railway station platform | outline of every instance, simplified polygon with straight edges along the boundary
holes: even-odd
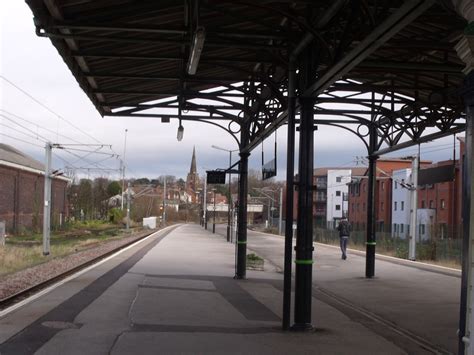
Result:
[[[222,234],[213,234],[198,225],[189,224],[169,227],[152,235],[141,242],[62,282],[53,288],[17,305],[15,309],[0,312],[0,354],[289,354],[421,354],[454,352],[456,341],[451,348],[417,335],[407,327],[377,316],[377,310],[371,312],[357,301],[363,296],[362,276],[353,273],[364,257],[352,253],[341,274],[337,267],[339,252],[334,248],[316,248],[315,271],[321,269],[321,288],[315,283],[313,302],[314,331],[308,333],[286,332],[281,331],[282,293],[282,276],[279,264],[279,244],[284,238],[249,232],[249,247],[266,258],[265,271],[247,271],[247,280],[234,280],[234,245],[227,242]],[[384,308],[390,308],[393,293],[408,294],[413,292],[399,280],[398,289],[387,289],[387,284],[382,278],[369,281],[383,286],[368,288],[366,298]],[[456,332],[451,321],[445,319],[433,324],[433,312],[420,319],[419,303],[414,302],[399,305],[403,315],[407,309],[414,312],[413,322],[417,322],[416,326],[435,328],[442,333]],[[438,287],[450,288],[460,281],[455,274],[424,270],[391,263],[406,273],[431,273],[438,278]],[[415,293],[420,300],[436,308],[438,301],[427,286],[427,294]],[[448,315],[457,305],[444,305]],[[398,308],[389,310],[396,321]],[[318,250],[323,250],[320,259],[326,261],[318,263]],[[332,282],[335,286],[332,295],[329,286]],[[355,298],[354,304],[343,301]],[[346,298],[340,297],[341,292],[346,293]],[[330,281],[331,272],[335,280]],[[433,280],[425,277],[426,282]]]

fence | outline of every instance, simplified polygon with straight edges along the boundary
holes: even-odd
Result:
[[[462,250],[462,238],[442,238],[434,236],[427,240],[419,241],[416,247],[416,260],[436,261],[455,266],[461,264]],[[397,237],[387,232],[376,232],[377,252],[383,254],[406,259],[408,258],[408,246],[409,240]],[[339,245],[339,236],[337,230],[328,229],[320,227],[315,227],[313,234],[313,240],[321,243]],[[360,250],[365,250],[366,230],[358,230],[351,233],[349,244],[352,248]]]

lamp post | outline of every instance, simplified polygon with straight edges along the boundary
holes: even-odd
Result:
[[[231,181],[231,172],[229,171],[229,185],[228,192],[229,196],[228,201],[228,215],[227,236],[227,242],[231,241],[231,235],[232,231],[231,227],[232,221],[232,202]],[[212,145],[212,148],[224,151],[229,152],[229,170],[232,164],[232,152],[236,152],[239,149],[231,150]]]

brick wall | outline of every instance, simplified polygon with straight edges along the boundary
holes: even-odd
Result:
[[[40,230],[42,227],[43,215],[43,204],[44,176],[35,173],[4,166],[0,166],[0,220],[6,221],[6,229],[8,233],[21,233],[26,230]],[[52,209],[51,224],[53,228],[59,224],[60,214],[62,214],[63,218],[67,216],[67,197],[66,192],[67,182],[62,180],[53,179],[51,200],[52,202]]]

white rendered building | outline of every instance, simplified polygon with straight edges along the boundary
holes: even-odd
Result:
[[[334,228],[338,224],[335,222],[344,216],[347,216],[348,210],[348,184],[351,180],[351,169],[340,169],[336,170],[327,170],[327,208],[326,219],[328,228]]]
[[[411,182],[411,168],[403,169],[393,171],[392,176],[392,236],[404,239],[408,237],[409,233],[410,217],[411,191],[402,184]]]

